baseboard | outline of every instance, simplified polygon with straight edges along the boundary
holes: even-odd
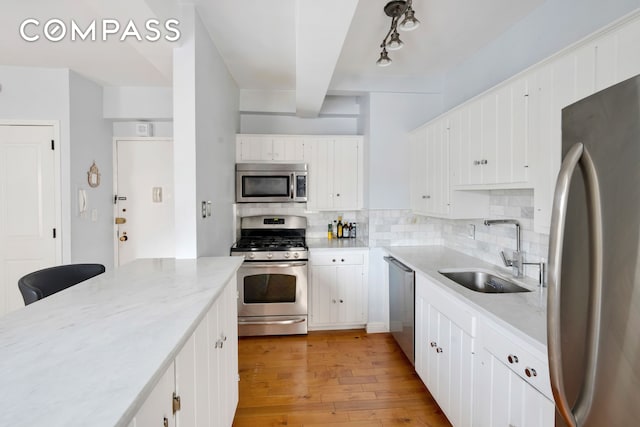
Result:
[[[369,322],[371,323],[367,323],[366,328],[367,333],[382,333],[389,332],[389,330],[387,326],[384,322]]]

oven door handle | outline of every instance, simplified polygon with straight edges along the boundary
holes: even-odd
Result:
[[[282,320],[248,320],[238,319],[238,324],[247,325],[286,325],[302,323],[307,320],[303,317],[297,318]]]
[[[308,265],[306,261],[286,263],[256,263],[244,261],[243,267],[254,268],[281,268],[300,267]]]

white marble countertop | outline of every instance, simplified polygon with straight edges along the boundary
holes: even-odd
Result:
[[[522,279],[513,279],[508,272],[484,261],[441,246],[413,246],[411,247],[384,247],[385,251],[416,271],[422,273],[440,285],[442,289],[463,299],[474,309],[486,315],[525,341],[537,350],[546,355],[546,312],[547,290],[539,287],[537,281],[528,278]],[[495,271],[533,290],[533,292],[504,294],[486,294],[472,291],[456,283],[439,273],[438,269],[451,268],[468,268],[468,267],[485,269]]]
[[[93,278],[0,318],[0,426],[20,427],[55,426],[110,427],[128,425],[144,400],[243,261],[243,257],[220,257],[191,260],[157,259],[139,260]]]
[[[359,239],[335,239],[319,238],[309,239],[309,238],[305,240],[307,245],[310,250],[322,250],[327,249],[331,250],[340,249],[340,250],[345,249],[368,249],[368,245]]]

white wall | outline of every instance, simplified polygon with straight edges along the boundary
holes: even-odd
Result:
[[[627,14],[640,6],[640,0],[548,0],[482,49],[456,67],[446,71],[443,108],[447,110],[480,93],[571,44],[583,38],[604,26]]]
[[[104,104],[104,117],[112,119],[132,119],[147,120],[172,119],[173,115],[173,91],[171,87],[105,87],[103,100]]]
[[[59,122],[60,134],[59,146],[60,150],[61,196],[61,222],[62,256],[64,264],[71,262],[71,254],[70,171],[70,134],[69,123],[70,119],[69,102],[69,70],[64,69],[0,66],[0,119],[31,120],[54,120]]]
[[[408,166],[409,152],[408,132],[414,129],[435,115],[441,110],[441,95],[435,94],[375,93],[371,93],[369,97],[370,110],[369,115],[368,147],[369,151],[369,173],[367,179],[369,186],[369,209],[404,209],[410,206],[409,188],[408,184],[410,179]]]
[[[181,46],[174,50],[174,134],[176,258],[192,258],[209,255],[226,255],[234,239],[233,210],[235,135],[239,130],[238,115],[238,90],[202,23],[193,5],[184,5],[181,26],[182,31]],[[200,202],[204,201],[213,201],[213,216],[204,220],[200,215]]]
[[[103,118],[103,87],[71,71],[69,75],[70,121],[70,179],[71,197],[69,201],[71,205],[71,263],[102,263],[108,270],[114,266],[113,254],[114,247],[113,226],[113,200],[112,128],[110,123]],[[94,188],[88,186],[87,173],[94,160],[101,174],[99,187]],[[77,196],[79,188],[86,191],[88,203],[87,211],[83,216],[78,213]],[[91,217],[97,214],[97,218]]]

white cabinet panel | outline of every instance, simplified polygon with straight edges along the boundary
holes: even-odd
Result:
[[[449,419],[454,426],[471,426],[473,413],[474,367],[474,345],[472,335],[474,319],[449,299],[441,294],[436,285],[432,284],[422,275],[416,274],[415,316],[416,320],[416,371]],[[451,318],[454,317],[471,321],[463,321],[464,328]]]
[[[165,425],[163,420],[166,420],[168,427],[176,427],[172,409],[173,405],[172,397],[175,389],[174,370],[173,362],[156,385],[136,415],[135,420],[135,427],[153,427]]]
[[[366,288],[366,279],[368,268],[367,253],[363,251],[321,251],[317,252],[311,251],[309,269],[310,273],[309,284],[311,290],[310,321],[309,325],[310,329],[335,329],[346,328],[365,325],[367,319],[367,312],[368,300]]]
[[[241,134],[236,136],[236,162],[304,162],[304,138],[285,135],[245,135]]]
[[[362,137],[315,137],[305,141],[305,154],[309,167],[309,196],[308,207],[312,210],[357,210],[362,209],[363,190],[363,168]]]

